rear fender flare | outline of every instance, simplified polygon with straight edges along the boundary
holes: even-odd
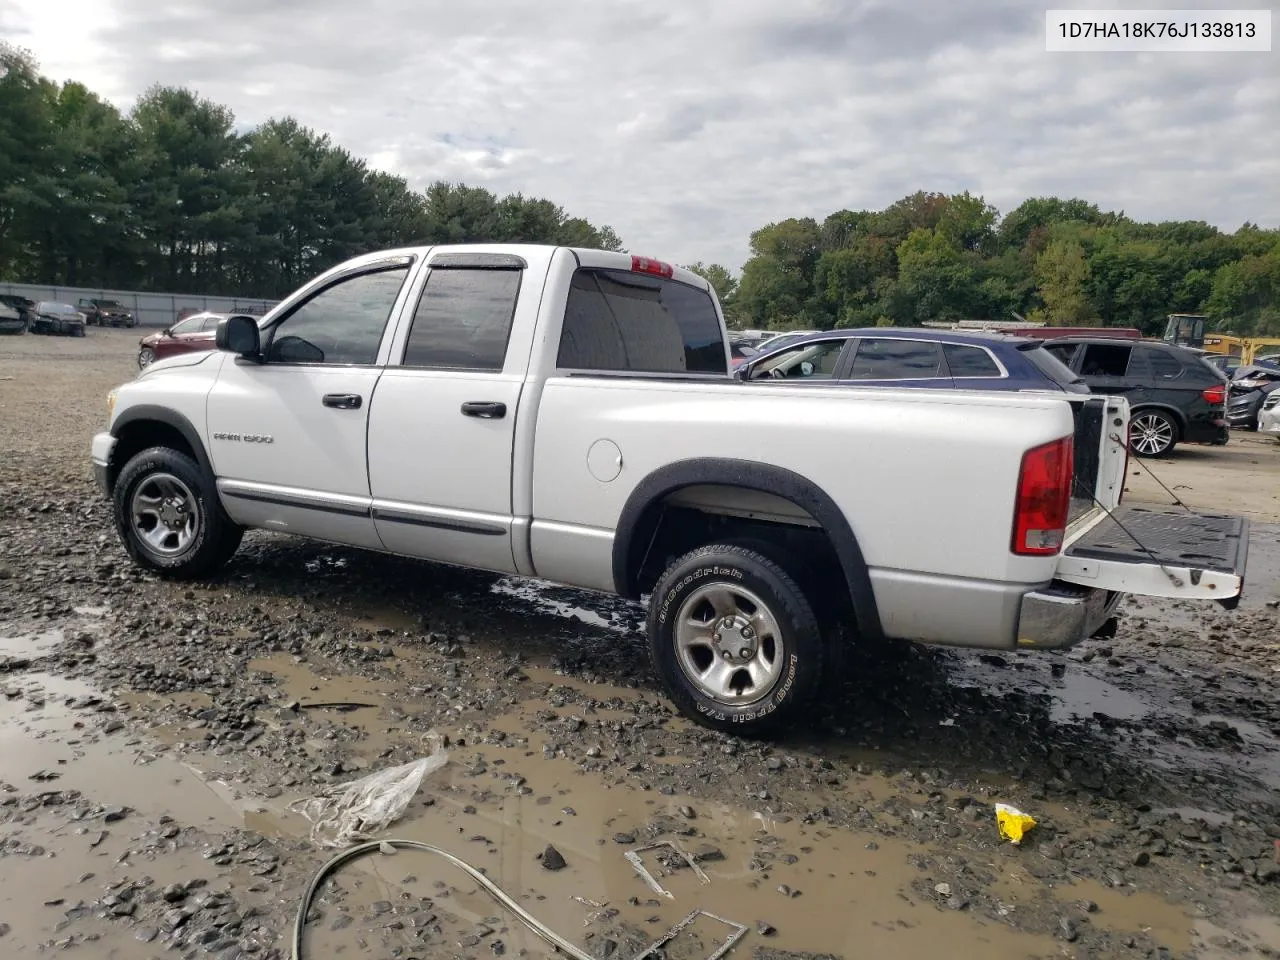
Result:
[[[707,484],[739,487],[781,496],[802,508],[817,521],[832,544],[841,565],[861,635],[871,640],[883,639],[884,635],[866,562],[857,539],[845,515],[830,496],[812,481],[789,469],[757,462],[726,458],[696,458],[673,463],[653,471],[636,486],[623,507],[615,531],[612,556],[613,577],[617,594],[632,599],[640,599],[636,553],[655,528],[657,507],[673,492],[688,486]]]

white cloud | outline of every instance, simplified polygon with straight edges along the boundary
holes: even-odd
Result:
[[[614,226],[630,248],[683,262],[699,259],[741,264],[751,230],[785,216],[822,216],[841,208],[879,208],[914,190],[972,190],[1006,210],[1029,195],[1075,195],[1144,219],[1203,219],[1231,230],[1244,221],[1280,225],[1280,94],[1274,54],[1049,54],[1044,51],[1043,5],[1017,0],[866,2],[839,0],[561,0],[551,7],[533,0],[364,0],[218,0],[0,0],[0,29],[13,40],[31,48],[54,79],[79,79],[123,106],[153,82],[187,85],[233,109],[241,126],[286,113],[420,187],[441,178],[550,198],[571,213]]]

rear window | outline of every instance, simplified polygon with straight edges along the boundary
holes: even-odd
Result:
[[[1059,385],[1066,386],[1079,382],[1080,378],[1064,363],[1056,356],[1044,347],[1038,347],[1022,351],[1023,355],[1043,374],[1048,378]]]
[[[690,285],[650,275],[618,270],[581,268],[575,272],[568,299],[557,359],[558,368],[582,370],[670,373],[728,374],[722,329],[710,294]]]

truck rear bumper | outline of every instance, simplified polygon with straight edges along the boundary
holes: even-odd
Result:
[[[1111,617],[1126,594],[1055,581],[1044,588],[1023,595],[1019,612],[1017,641],[1019,648],[1036,649],[1064,649],[1094,635]]]

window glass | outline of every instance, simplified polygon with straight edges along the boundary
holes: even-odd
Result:
[[[1078,349],[1078,344],[1050,344],[1042,348],[1065,365],[1070,367]]]
[[[1176,379],[1182,376],[1184,368],[1177,358],[1159,349],[1148,349],[1144,352],[1153,377],[1157,380],[1169,380]]]
[[[805,343],[786,350],[759,363],[751,372],[751,379],[781,379],[794,380],[829,379],[834,376],[838,360],[847,341],[843,339]]]
[[[1132,347],[1128,345],[1116,344],[1086,344],[1080,372],[1084,377],[1095,376],[1123,377],[1129,369]]]
[[[985,349],[979,347],[956,344],[943,344],[942,348],[952,377],[1001,377],[1001,372],[999,366]]]
[[[211,332],[216,331],[218,324],[223,317],[223,315],[215,314],[205,318],[203,323],[199,329],[203,332]]]
[[[474,269],[433,269],[430,274],[415,313],[403,360],[404,366],[499,371],[504,363],[522,272],[518,270]]]
[[[940,369],[940,356],[937,343],[932,342],[895,339],[867,338],[860,341],[849,378],[855,380],[882,380],[927,378],[938,377]]]
[[[171,335],[181,335],[194,333],[200,331],[203,320],[202,317],[196,316],[184,320],[174,325],[171,329]]]
[[[580,269],[575,272],[568,299],[557,362],[560,368],[665,373],[728,373],[722,329],[709,293],[678,281],[622,270]]]
[[[409,268],[405,266],[355,275],[326,288],[294,311],[277,327],[272,337],[267,358],[269,362],[344,364],[368,365],[374,363],[386,323]]]

